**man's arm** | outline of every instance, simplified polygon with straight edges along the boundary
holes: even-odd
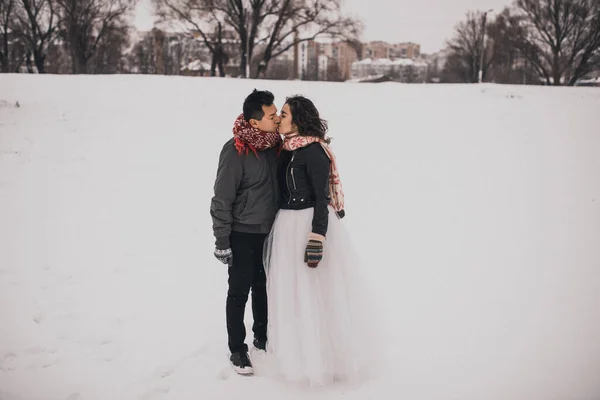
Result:
[[[216,245],[217,249],[228,249],[230,246],[229,240],[233,219],[233,205],[237,196],[238,189],[241,183],[243,174],[242,157],[237,152],[233,144],[229,141],[223,148],[220,155],[218,168],[214,188],[214,195],[211,202],[210,212],[213,220],[213,231],[216,241]]]

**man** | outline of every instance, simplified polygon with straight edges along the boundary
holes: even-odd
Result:
[[[226,143],[221,151],[211,206],[211,213],[216,244],[215,257],[228,266],[228,289],[226,305],[226,316],[229,348],[231,352],[230,360],[235,371],[240,374],[253,374],[253,369],[248,354],[248,347],[245,343],[246,331],[244,324],[244,313],[250,289],[252,289],[252,299],[254,346],[260,350],[266,350],[267,332],[267,306],[266,279],[263,262],[263,246],[267,235],[270,231],[277,211],[277,151],[282,139],[277,132],[279,120],[273,94],[267,91],[254,90],[245,100],[242,114],[236,119],[233,129],[233,138]]]

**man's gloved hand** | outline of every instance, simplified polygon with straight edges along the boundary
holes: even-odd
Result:
[[[323,244],[324,236],[313,233],[311,233],[308,238],[309,240],[305,250],[304,261],[308,266],[312,268],[316,268],[323,257]]]
[[[215,257],[224,264],[227,264],[228,266],[232,266],[232,261],[233,259],[232,252],[231,248],[223,249],[221,249],[215,248],[214,253]]]

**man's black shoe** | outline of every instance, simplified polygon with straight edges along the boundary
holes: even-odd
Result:
[[[248,353],[244,352],[237,352],[230,355],[230,361],[232,365],[234,370],[239,374],[244,375],[253,375],[253,369],[252,364],[249,358]]]

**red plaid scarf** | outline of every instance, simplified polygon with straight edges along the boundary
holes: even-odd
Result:
[[[240,156],[244,151],[247,155],[250,149],[258,158],[257,151],[262,151],[276,146],[281,142],[281,138],[279,134],[275,132],[271,133],[262,131],[253,127],[244,119],[244,115],[240,113],[235,122],[233,128],[233,133],[235,140],[235,146]]]
[[[323,140],[317,137],[311,136],[301,136],[295,133],[294,135],[286,136],[283,143],[283,148],[288,151],[292,151],[307,146],[312,143],[319,142],[330,160],[329,189],[331,199],[330,204],[334,209],[337,212],[344,210],[344,195],[339,173],[337,168],[335,155],[327,143]]]

